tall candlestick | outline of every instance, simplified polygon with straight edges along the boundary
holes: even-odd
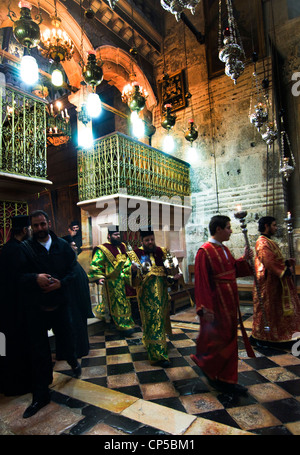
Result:
[[[264,321],[264,331],[266,332],[270,332],[270,328],[267,321],[265,311],[264,304],[262,299],[260,287],[258,281],[255,270],[254,262],[252,257],[250,257],[248,261],[253,273],[255,285],[259,302],[260,305],[262,310],[262,313]],[[235,218],[239,219],[244,236],[247,249],[250,250],[250,245],[247,233],[248,232],[247,227],[247,225],[245,219],[247,215],[247,211],[238,211],[234,213]]]
[[[293,233],[293,228],[292,224],[293,220],[291,216],[291,212],[287,212],[287,218],[285,218],[285,221],[287,225],[288,239],[289,258],[295,258],[294,244]],[[293,271],[293,278],[296,284],[295,266],[292,267]]]

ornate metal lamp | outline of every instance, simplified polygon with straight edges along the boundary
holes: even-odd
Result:
[[[173,138],[170,134],[170,130],[172,129],[176,122],[176,116],[171,113],[172,104],[167,104],[163,107],[165,107],[165,112],[162,118],[161,126],[165,129],[167,130],[167,135],[164,139],[163,149],[167,152],[172,152],[174,148],[174,142]]]
[[[175,15],[176,20],[179,21],[180,19],[181,14],[185,8],[186,8],[190,10],[193,15],[194,15],[196,6],[200,3],[200,0],[161,0],[160,2],[162,7],[166,10],[170,12]]]
[[[171,104],[167,104],[163,107],[165,107],[165,112],[162,118],[161,126],[167,130],[169,134],[170,129],[175,125],[176,121],[176,116],[173,114],[171,114],[171,110],[172,106]]]
[[[90,51],[88,55],[88,59],[86,64],[82,63],[82,73],[84,80],[86,84],[91,86],[94,92],[96,86],[97,86],[102,82],[103,78],[103,72],[102,67],[103,63],[101,60],[97,59],[96,60],[96,56],[95,51]]]
[[[119,0],[108,0],[109,5],[111,9],[114,9],[115,6],[118,1]]]
[[[219,0],[219,59],[225,63],[225,74],[233,79],[234,83],[236,84],[237,79],[243,72],[245,67],[243,61],[245,56],[241,40],[238,37],[238,29],[233,14],[232,0],[226,0],[228,17],[228,27],[226,27],[223,33],[223,47],[221,42],[222,40],[222,0]]]
[[[123,102],[126,103],[132,112],[134,111],[139,112],[145,107],[147,96],[148,98],[148,92],[134,80],[125,86],[123,89],[121,96]],[[132,80],[135,75],[131,75]]]
[[[40,21],[37,23],[33,20],[31,16],[31,4],[25,1],[21,1],[18,6],[20,7],[20,18],[15,21],[16,14],[9,9],[8,12],[8,16],[14,23],[13,28],[13,32],[16,39],[20,44],[28,49],[32,48],[37,46],[40,40],[40,30],[39,25],[42,21],[42,17],[40,11],[35,19]]]
[[[25,1],[21,1],[18,6],[20,7],[20,18],[15,21],[16,14],[8,7],[8,16],[14,23],[13,28],[13,32],[16,39],[20,44],[28,49],[28,55],[24,55],[21,60],[21,78],[29,85],[34,84],[38,78],[38,67],[35,58],[30,55],[30,49],[37,46],[40,40],[40,30],[39,25],[42,21],[41,13],[38,14],[35,19],[40,21],[38,23],[33,20],[31,16],[31,4]]]
[[[48,59],[59,63],[60,62],[71,59],[74,53],[74,45],[71,40],[68,36],[67,33],[62,30],[60,26],[61,24],[61,19],[55,15],[53,15],[51,23],[55,27],[51,29],[46,29],[44,33],[42,33],[41,40],[42,45],[41,48],[41,53],[44,57]]]
[[[288,135],[284,128],[283,117],[281,119],[282,130],[281,132],[280,153],[281,151],[280,164],[279,173],[284,177],[286,181],[288,181],[296,166],[295,158],[294,157]],[[286,144],[290,155],[290,157],[286,156]],[[290,159],[291,157],[292,164],[293,165],[289,164]]]
[[[277,138],[278,137],[278,133],[274,123],[273,122],[269,122],[266,128],[266,129],[265,133],[262,134],[262,138],[266,143],[270,148],[274,142]]]
[[[99,97],[96,92],[96,87],[102,82],[103,78],[103,73],[102,68],[103,62],[98,59],[97,61],[95,51],[89,51],[87,63],[83,65],[82,75],[86,84],[92,88],[92,92],[88,94],[86,104],[86,108],[88,113],[90,117],[94,118],[99,116],[102,108],[101,102]]]
[[[266,123],[268,119],[268,115],[267,106],[264,104],[260,102],[255,107],[255,112],[250,115],[250,121],[260,132],[260,128]]]
[[[198,132],[195,128],[193,119],[190,119],[189,121],[189,125],[188,129],[185,134],[185,139],[191,143],[191,147],[192,146],[194,141],[196,140],[198,136]]]

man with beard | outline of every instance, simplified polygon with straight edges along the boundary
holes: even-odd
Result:
[[[132,286],[132,271],[136,268],[131,264],[125,244],[121,242],[120,232],[118,227],[112,226],[108,230],[108,242],[98,246],[94,250],[89,272],[88,275],[91,282],[96,282],[103,286],[102,301],[100,305],[102,309],[96,308],[95,313],[97,317],[101,313],[105,314],[103,308],[106,302],[116,328],[126,336],[130,336],[134,331],[135,323],[132,317],[131,305],[129,297],[127,297],[126,288]]]
[[[0,313],[0,331],[5,335],[6,347],[5,356],[0,356],[0,393],[7,395],[18,395],[27,393],[31,391],[31,384],[30,363],[28,357],[28,334],[26,328],[26,320],[22,298],[19,287],[15,285],[18,281],[18,272],[19,258],[21,251],[20,244],[30,237],[30,220],[28,215],[19,215],[12,218],[12,226],[9,240],[3,247],[0,254],[0,282],[1,290]]]
[[[254,343],[259,346],[272,344],[274,347],[279,343],[294,342],[293,335],[298,335],[300,330],[300,304],[295,284],[293,278],[293,266],[295,261],[293,258],[285,260],[277,243],[270,238],[277,233],[277,226],[276,219],[271,216],[263,216],[258,223],[258,229],[261,234],[256,242],[255,270],[258,282],[264,309],[264,314],[259,300],[256,287],[254,288],[253,295],[253,319],[252,336]],[[265,331],[265,318],[270,329],[269,331]]]
[[[22,417],[27,418],[32,416],[50,402],[50,394],[48,386],[52,383],[53,377],[51,352],[48,335],[48,330],[52,328],[56,338],[56,352],[60,352],[64,359],[68,362],[72,369],[75,377],[80,375],[81,369],[75,354],[74,341],[69,313],[70,297],[70,287],[74,278],[74,270],[76,263],[76,254],[65,240],[59,238],[50,230],[51,224],[47,213],[39,210],[30,215],[33,237],[22,244],[22,256],[20,260],[21,277],[20,281],[25,300],[28,331],[30,332],[31,351],[33,394],[32,404],[25,411]]]
[[[135,258],[132,254],[131,259],[138,264],[138,272],[133,284],[137,289],[137,295],[143,330],[143,343],[147,349],[148,357],[151,363],[164,367],[169,366],[168,354],[167,347],[166,334],[171,334],[170,313],[170,298],[168,292],[168,285],[167,272],[164,266],[164,263],[167,257],[167,249],[156,246],[154,233],[151,228],[142,228],[140,234],[142,243],[141,247],[134,250]],[[178,274],[171,278],[178,280],[182,274]]]

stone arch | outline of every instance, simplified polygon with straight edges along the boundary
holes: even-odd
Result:
[[[110,46],[102,46],[96,49],[96,55],[103,60],[103,74],[105,80],[111,80],[121,93],[124,86],[128,81],[132,66],[136,76],[137,82],[144,86],[149,95],[147,99],[146,106],[148,110],[152,111],[157,104],[157,100],[150,84],[143,72],[128,53],[116,47]],[[82,50],[85,56],[90,51],[94,49],[90,41],[84,32],[83,34],[80,26],[62,3],[57,2],[57,13],[62,21],[61,25],[73,42],[76,50],[76,52],[71,60],[62,62],[62,64],[68,78],[70,85],[79,88],[82,78],[81,73],[81,68],[79,63]],[[50,25],[49,17],[54,14],[54,4],[48,0],[30,0],[30,2],[35,8],[32,16],[34,17],[36,13],[36,9],[39,5],[41,10],[46,12],[49,16],[43,20],[40,26],[41,31]],[[0,27],[5,27],[13,25],[12,21],[7,17],[7,11],[6,7],[1,7],[0,22]],[[18,11],[18,0],[11,0],[11,9],[16,12]]]
[[[119,48],[108,45],[104,45],[96,49],[96,54],[97,58],[101,58],[103,62],[103,72],[105,80],[111,80],[118,90],[122,92],[124,86],[128,83],[130,74],[133,70],[136,75],[136,81],[148,91],[148,97],[146,102],[146,106],[149,111],[152,111],[157,104],[156,97],[150,84],[144,73],[128,53]]]

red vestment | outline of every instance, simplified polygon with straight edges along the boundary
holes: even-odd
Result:
[[[195,260],[195,290],[196,310],[200,317],[200,330],[196,345],[196,356],[190,356],[211,380],[218,380],[235,384],[238,378],[238,351],[237,336],[238,314],[240,315],[236,277],[252,275],[252,272],[246,260],[242,258],[235,260],[227,247],[213,243],[207,242],[198,250]],[[248,356],[255,357],[254,353],[251,347],[240,317],[240,324]],[[206,322],[201,313],[203,309],[214,313],[214,322]],[[227,253],[227,259],[224,251]]]
[[[252,335],[255,339],[274,342],[284,342],[293,340],[293,334],[297,334],[295,338],[299,338],[300,326],[300,304],[295,285],[291,276],[285,276],[285,272],[287,268],[284,258],[278,245],[274,241],[261,234],[256,243],[255,269],[267,324],[270,328],[269,332],[264,331],[265,322],[263,316],[263,310],[259,301],[256,288],[253,291],[253,301],[254,305]]]

